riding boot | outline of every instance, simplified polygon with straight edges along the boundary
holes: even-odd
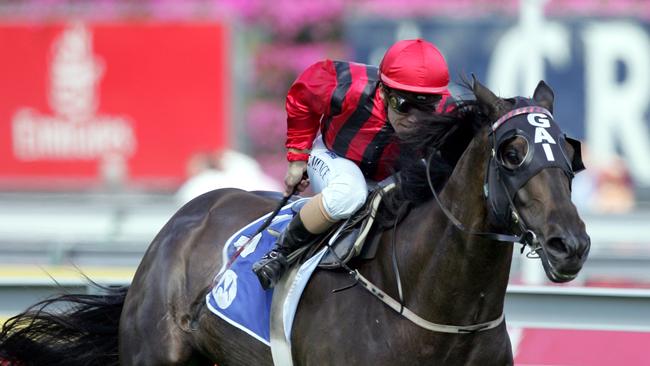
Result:
[[[261,285],[264,289],[269,289],[274,287],[282,276],[286,271],[289,265],[288,257],[291,253],[300,248],[306,246],[315,242],[319,235],[309,232],[305,227],[299,214],[297,214],[282,233],[279,238],[274,248],[254,264],[252,268],[259,280]]]

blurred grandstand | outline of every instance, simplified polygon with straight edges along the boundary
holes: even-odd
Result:
[[[152,237],[187,197],[225,184],[248,189],[274,189],[284,174],[284,95],[297,73],[313,62],[325,57],[377,63],[386,47],[399,38],[424,37],[439,45],[449,62],[454,81],[472,72],[502,95],[530,94],[539,79],[546,79],[556,92],[555,116],[567,133],[584,141],[588,170],[574,181],[574,201],[580,209],[592,239],[591,257],[573,286],[650,289],[650,42],[650,3],[646,1],[512,0],[497,2],[482,0],[345,1],[181,0],[28,0],[22,1],[0,0],[0,43],[4,45],[0,68],[0,199],[0,319],[50,291],[44,268],[58,279],[76,276],[57,273],[59,266],[76,266],[107,283],[127,283]],[[511,277],[512,284],[546,285],[539,263],[516,254]],[[218,154],[222,160],[193,193],[177,193],[180,187],[198,172],[191,167],[200,154]],[[514,332],[514,342],[530,348],[519,356],[519,364],[542,364],[544,356],[520,332]],[[547,361],[570,365],[587,364],[578,357]],[[630,355],[628,365],[650,364],[650,359]],[[620,341],[626,343],[647,340],[647,333]],[[463,96],[468,92],[454,84],[453,93]],[[85,288],[78,280],[70,280],[72,288]]]

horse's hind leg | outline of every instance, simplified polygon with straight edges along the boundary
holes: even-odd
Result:
[[[173,272],[156,273],[156,279],[152,280],[144,273],[149,266],[145,265],[143,270],[135,276],[124,303],[120,321],[119,342],[120,364],[126,366],[150,366],[203,365],[214,365],[196,351],[192,344],[192,335],[189,329],[189,320],[188,311],[184,305],[187,300],[183,298],[178,282],[171,279]]]
[[[164,311],[165,307],[155,303],[150,293],[146,297],[142,295],[133,296],[133,298],[127,297],[121,318],[120,327],[120,364],[126,366],[136,365],[148,366],[187,365],[192,358],[193,351],[187,339],[187,335],[176,324],[171,314]],[[131,288],[130,294],[134,293],[134,288]]]

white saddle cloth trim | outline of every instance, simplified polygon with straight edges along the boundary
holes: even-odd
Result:
[[[270,343],[274,365],[283,366],[292,366],[291,345],[290,339],[292,330],[292,326],[298,304],[303,291],[313,272],[323,256],[327,252],[327,247],[323,247],[318,253],[308,260],[301,266],[292,268],[281,280],[275,287],[272,301],[270,319]]]

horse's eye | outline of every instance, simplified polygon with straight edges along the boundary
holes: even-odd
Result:
[[[523,163],[528,150],[527,141],[524,137],[518,136],[513,136],[500,143],[498,154],[501,164],[508,169],[515,169]]]
[[[504,161],[508,163],[513,165],[517,165],[521,164],[522,160],[522,156],[519,154],[517,150],[513,149],[508,149],[505,153],[504,157]]]

